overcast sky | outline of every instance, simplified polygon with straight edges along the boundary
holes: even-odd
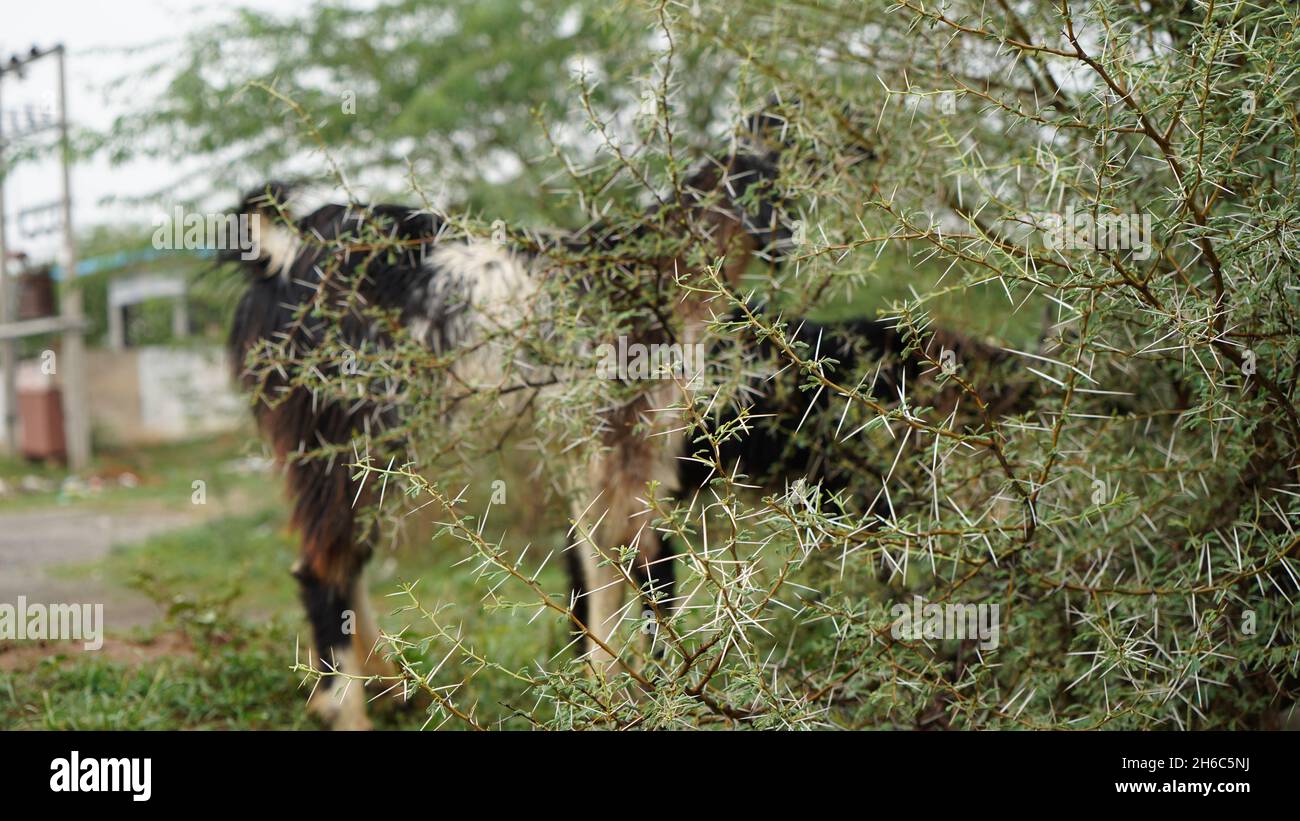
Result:
[[[161,49],[195,27],[230,17],[237,4],[196,0],[4,0],[0,10],[0,59],[7,62],[12,52],[26,53],[34,44],[45,48],[62,42],[68,49],[69,118],[77,125],[104,127],[120,112],[105,100],[104,85],[157,58],[153,55],[126,55],[121,49],[155,44]],[[73,168],[74,221],[80,230],[93,224],[133,221],[149,224],[159,208],[153,206],[131,209],[119,204],[105,204],[104,199],[116,195],[138,195],[157,189],[163,182],[181,172],[173,163],[140,161],[115,168],[98,159]],[[56,164],[33,164],[17,169],[5,184],[9,247],[45,257],[58,243],[53,236],[26,236],[39,225],[28,219],[20,229],[15,215],[21,210],[57,200],[61,192]],[[8,74],[0,87],[0,106],[7,112],[54,101],[55,79],[52,57],[47,69],[31,71],[27,79],[19,83]],[[309,0],[242,0],[237,6],[288,12],[298,11],[309,5]],[[149,99],[148,89],[141,89],[139,99]],[[7,114],[3,129],[12,129]]]

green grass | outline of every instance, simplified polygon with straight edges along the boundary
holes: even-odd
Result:
[[[61,466],[49,463],[36,463],[10,456],[0,456],[0,480],[16,487],[24,477],[31,476],[54,485],[49,491],[19,492],[0,498],[0,512],[45,508],[57,504],[75,504],[84,509],[108,511],[149,502],[167,504],[189,504],[196,480],[203,481],[208,499],[233,495],[263,493],[267,485],[267,476],[241,469],[238,462],[246,457],[262,455],[263,449],[251,430],[241,430],[192,441],[126,449],[100,449],[95,452],[92,465],[78,477],[84,482],[93,477],[104,478],[102,490],[95,494],[71,497],[61,489],[62,480],[69,475]],[[131,473],[139,480],[136,487],[125,487],[116,480],[122,473]]]
[[[289,527],[277,476],[238,479],[256,503],[250,510],[154,537],[139,544],[117,546],[105,562],[91,566],[64,566],[57,573],[69,578],[95,571],[115,585],[143,590],[160,605],[161,620],[147,630],[113,636],[118,643],[143,650],[144,660],[123,660],[113,653],[52,650],[0,675],[0,729],[221,729],[314,728],[304,709],[308,691],[300,687],[302,675],[292,671],[296,650],[305,661],[310,634],[297,601],[297,586],[288,572],[298,544]],[[488,585],[477,579],[474,565],[462,562],[469,548],[448,538],[432,539],[417,527],[406,545],[377,549],[367,576],[374,606],[384,628],[419,639],[434,631],[430,623],[411,613],[392,613],[409,598],[398,595],[403,582],[415,582],[418,599],[446,625],[474,637],[475,647],[511,669],[525,669],[559,651],[569,639],[556,618],[548,616],[528,622],[533,613],[486,606],[482,600]],[[537,544],[563,544],[562,524],[537,517],[536,500],[523,498],[524,481],[499,464],[485,467],[472,481],[469,495],[480,508],[489,498],[492,478],[506,476],[516,502],[495,508],[491,517],[498,530],[510,530],[512,546],[527,532]],[[448,685],[469,678],[481,721],[508,720],[522,688],[511,676],[451,659],[442,664],[434,683]],[[198,452],[209,465],[231,459],[219,442],[149,454],[153,465],[164,466],[159,487],[172,487],[191,473],[181,454]],[[420,728],[428,719],[423,709],[387,710],[371,709],[377,728]],[[449,645],[433,641],[405,654],[424,671],[443,661]],[[552,558],[540,577],[547,590],[566,590],[559,556]],[[155,642],[184,636],[184,652],[152,653]],[[105,497],[96,502],[123,513],[139,496]],[[536,545],[529,555],[540,565],[543,549]]]
[[[257,626],[249,624],[222,644],[205,646],[189,655],[166,656],[141,664],[110,661],[89,653],[49,655],[30,669],[0,675],[0,727],[7,729],[284,729],[310,726],[301,704],[296,678],[289,671],[293,658],[290,629],[279,622]]]
[[[163,534],[139,544],[115,547],[104,568],[109,579],[121,585],[143,590],[158,600],[171,596],[182,603],[201,593],[204,598],[230,598],[233,612],[243,615],[286,614],[296,607],[293,580],[287,571],[294,560],[296,545],[279,510],[269,507],[248,514],[226,517],[203,525]]]

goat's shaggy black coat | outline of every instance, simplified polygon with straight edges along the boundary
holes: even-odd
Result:
[[[370,534],[357,518],[364,503],[346,465],[304,454],[320,446],[348,448],[364,433],[381,430],[397,421],[397,409],[317,400],[309,389],[291,384],[288,372],[277,368],[244,370],[250,352],[258,345],[275,345],[291,352],[311,351],[330,330],[350,349],[390,343],[387,332],[354,310],[335,320],[323,318],[305,306],[344,297],[345,289],[355,286],[366,304],[397,311],[405,321],[428,310],[429,300],[421,298],[432,280],[443,273],[423,262],[442,226],[437,217],[400,206],[381,205],[363,209],[328,204],[289,226],[280,212],[288,191],[274,183],[246,198],[240,212],[262,220],[262,254],[242,262],[248,282],[237,307],[229,338],[236,371],[245,388],[260,395],[253,409],[259,426],[285,470],[292,506],[291,523],[302,536],[300,558],[293,569],[312,628],[317,667],[337,670],[360,634],[347,635],[344,626],[366,616],[365,593],[357,582],[371,551]],[[376,255],[357,249],[340,257],[335,249],[380,234],[395,238],[397,244]],[[327,378],[338,375],[343,363],[321,364]],[[374,648],[354,648],[364,658]]]
[[[914,391],[928,379],[937,379],[940,368],[935,365],[946,349],[968,367],[977,363],[983,375],[991,378],[978,387],[995,417],[1029,408],[1032,384],[1024,381],[1010,382],[996,378],[1011,358],[1007,352],[971,337],[944,330],[928,338],[924,353],[909,343],[894,321],[857,319],[825,323],[803,321],[790,330],[788,342],[801,348],[801,357],[833,360],[827,367],[827,377],[850,388],[865,376],[865,392],[882,405],[890,406],[900,401],[900,391]],[[745,435],[723,439],[718,450],[723,469],[739,468],[739,472],[760,485],[771,486],[789,478],[802,477],[833,494],[849,487],[868,467],[853,459],[852,448],[839,447],[833,439],[799,436],[800,427],[814,428],[829,414],[838,419],[846,399],[828,390],[802,390],[809,377],[786,363],[770,338],[764,338],[753,345],[756,361],[776,362],[780,372],[773,378],[750,378],[743,404],[749,421]],[[682,493],[689,493],[714,477],[715,469],[697,459],[682,461],[681,476]],[[715,429],[738,418],[734,410],[715,420]],[[943,398],[950,401],[956,390],[949,385]]]

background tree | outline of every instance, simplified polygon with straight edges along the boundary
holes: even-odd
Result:
[[[168,182],[168,191],[185,194],[238,193],[274,174],[328,174],[319,154],[322,145],[345,160],[348,179],[389,193],[407,189],[407,176],[429,183],[440,204],[492,213],[493,218],[554,218],[559,199],[542,195],[544,179],[558,169],[536,117],[572,124],[552,136],[576,150],[589,146],[573,77],[587,76],[593,106],[635,106],[643,91],[633,82],[657,36],[640,21],[630,27],[621,7],[588,0],[467,0],[382,2],[361,12],[342,0],[322,0],[297,17],[241,9],[224,25],[190,32],[179,45],[159,48],[161,58],[144,76],[163,80],[160,93],[139,103],[91,143],[118,161],[140,156],[211,160],[195,179]],[[736,59],[728,54],[679,53],[681,68],[704,80],[679,89],[698,151],[726,101],[722,95]],[[133,88],[143,77],[129,77],[115,89]]]

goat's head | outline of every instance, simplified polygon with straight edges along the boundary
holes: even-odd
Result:
[[[748,117],[734,138],[730,154],[725,159],[709,158],[686,181],[683,199],[693,229],[707,237],[713,254],[724,259],[723,270],[728,281],[734,283],[755,255],[778,264],[789,245],[793,224],[779,180],[783,152],[792,144],[788,133],[789,123],[772,100],[766,108]]]
[[[255,276],[270,276],[285,272],[293,262],[301,245],[301,241],[288,210],[288,204],[294,185],[272,180],[246,193],[235,213],[249,224],[247,247],[231,247],[220,254],[222,261],[241,261],[246,271]]]

